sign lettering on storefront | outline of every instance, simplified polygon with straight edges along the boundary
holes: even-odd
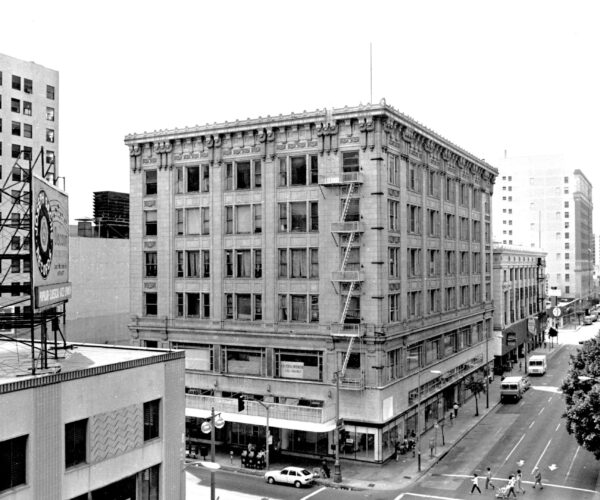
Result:
[[[281,361],[280,368],[281,376],[285,378],[295,378],[302,379],[304,376],[304,362]]]

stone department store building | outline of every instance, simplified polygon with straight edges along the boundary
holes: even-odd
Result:
[[[319,455],[332,452],[336,422],[336,377],[339,373],[340,457],[381,463],[392,456],[395,441],[417,429],[418,381],[421,385],[422,429],[435,425],[452,405],[469,397],[465,381],[484,372],[487,340],[492,330],[491,197],[497,170],[383,102],[374,105],[310,112],[126,136],[125,143],[130,148],[131,330],[134,344],[186,349],[186,407],[188,447],[207,442],[198,427],[213,407],[227,422],[217,433],[217,441],[232,447],[264,444],[266,410],[259,402],[268,406],[274,451]],[[247,395],[244,411],[238,412],[238,394]]]

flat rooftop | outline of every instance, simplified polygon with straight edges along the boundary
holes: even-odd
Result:
[[[59,347],[56,360],[53,349],[48,350],[48,369],[39,369],[40,344],[36,342],[36,374],[32,376],[31,346],[23,343],[9,340],[1,340],[0,345],[0,393],[10,392],[49,384],[107,373],[152,364],[165,362],[184,357],[185,351],[98,344],[67,343],[67,349]]]

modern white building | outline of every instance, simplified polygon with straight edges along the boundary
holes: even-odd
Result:
[[[507,157],[497,161],[499,175],[497,179],[494,209],[494,241],[507,245],[514,245],[540,249],[546,253],[546,268],[549,291],[563,297],[586,298],[592,294],[593,285],[594,253],[592,218],[593,205],[592,196],[592,185],[582,171],[568,166],[561,156],[529,156],[525,157]]]
[[[57,357],[50,355],[49,369],[29,376],[31,348],[20,343],[3,341],[0,347],[0,497],[4,500],[89,500],[110,498],[116,500],[183,500],[185,496],[183,479],[184,385],[184,352],[84,344],[73,344],[64,349],[59,349]]]

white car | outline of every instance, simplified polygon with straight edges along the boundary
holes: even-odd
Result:
[[[265,473],[265,479],[269,484],[278,483],[283,483],[293,485],[298,488],[303,486],[312,484],[314,479],[313,474],[305,469],[298,467],[290,466],[278,471],[269,471]]]

